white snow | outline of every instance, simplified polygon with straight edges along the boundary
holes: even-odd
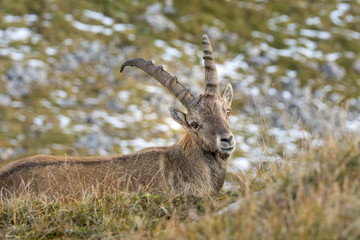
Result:
[[[131,33],[127,35],[128,40],[132,41],[136,40],[136,35]]]
[[[201,52],[197,46],[191,43],[184,41],[179,40],[175,40],[174,43],[174,45],[178,47],[182,47],[185,54],[192,57],[195,56],[197,56],[200,51],[201,54]]]
[[[25,27],[8,27],[7,29],[0,34],[1,37],[0,42],[3,41],[11,42],[12,41],[23,41],[31,37],[32,35],[32,33],[30,29]]]
[[[291,92],[287,91],[283,91],[282,94],[283,99],[287,100],[291,100],[292,96]]]
[[[338,3],[337,5],[337,9],[332,11],[330,14],[330,17],[333,23],[339,26],[343,26],[344,25],[344,21],[340,19],[346,12],[350,10],[350,4],[348,3]]]
[[[291,153],[297,151],[297,147],[296,142],[299,140],[309,139],[310,135],[307,131],[293,128],[291,129],[272,128],[267,131],[270,135],[274,136],[276,140],[280,145],[284,146],[286,153]]]
[[[58,51],[56,47],[46,47],[45,51],[47,55],[51,56],[56,55],[57,51]]]
[[[323,60],[324,60],[324,55],[322,51],[309,49],[308,47],[304,47],[295,45],[295,42],[292,41],[292,39],[289,39],[285,42],[289,45],[289,48],[285,49],[278,49],[271,47],[265,43],[262,43],[260,47],[261,50],[265,51],[269,54],[277,57],[278,56],[288,57],[293,58],[297,60],[305,61],[305,59],[300,57],[301,56],[308,58]],[[306,39],[300,39],[302,44],[303,43],[307,44],[312,48],[316,46],[312,44],[311,45],[311,41]]]
[[[28,65],[28,66],[36,68],[37,67],[44,67],[48,65],[41,60],[35,59],[29,59],[27,63]]]
[[[321,25],[321,21],[320,17],[311,17],[306,19],[306,24],[309,25],[314,25],[318,26]]]
[[[34,34],[31,38],[31,43],[36,44],[42,39],[42,35],[38,34]]]
[[[20,22],[22,21],[22,17],[20,16],[16,16],[8,14],[7,14],[3,17],[3,21],[6,23],[13,23]]]
[[[154,42],[155,46],[156,46],[163,49],[164,51],[164,52],[161,56],[162,59],[166,61],[171,61],[177,58],[183,57],[182,56],[182,52],[177,49],[173,47],[168,46],[168,44],[164,41],[159,39],[155,39]]]
[[[347,120],[345,121],[346,127],[349,131],[354,132],[359,132],[360,130],[360,119],[357,119],[353,121],[349,120]]]
[[[330,62],[335,61],[342,56],[342,53],[338,52],[333,52],[335,53],[330,53],[325,55],[325,59]]]
[[[117,95],[121,102],[128,102],[130,97],[130,95],[129,91],[119,91],[117,94]]]
[[[289,23],[287,26],[287,33],[288,35],[292,35],[296,36],[297,34],[298,24],[296,23]]]
[[[145,89],[147,92],[151,93],[155,93],[160,94],[164,93],[164,88],[162,87],[154,86],[148,85],[150,86],[146,86]]]
[[[277,94],[277,90],[274,88],[269,88],[268,90],[268,94],[271,96],[275,96]]]
[[[242,150],[241,151],[246,153],[247,152],[248,152],[252,149],[251,146],[250,146],[247,144],[243,142],[242,141],[239,145],[238,143],[238,147]]]
[[[285,40],[284,38],[284,43],[288,45],[289,46],[296,46],[297,44],[297,40],[293,39],[286,38]]]
[[[96,119],[100,119],[109,124],[115,128],[124,128],[127,126],[126,123],[123,122],[123,119],[121,119],[121,116],[112,116],[108,114],[108,113],[104,111],[96,110],[91,115],[92,118]]]
[[[11,102],[11,98],[7,95],[3,94],[0,93],[0,105],[3,106],[9,106]]]
[[[105,28],[104,26],[98,25],[93,25],[85,24],[81,22],[74,20],[73,22],[73,26],[77,29],[81,31],[89,32],[96,33],[94,34],[102,33],[105,35],[111,35],[113,32],[113,30],[109,28]]]
[[[162,54],[162,59],[164,59],[166,61],[171,61],[175,59],[175,58],[179,58],[182,57],[182,52],[175,48],[171,47],[167,47],[165,48],[165,52],[166,53]]]
[[[314,38],[318,38],[324,40],[330,39],[332,35],[331,34],[330,32],[326,31],[320,31],[309,29],[301,29],[300,31],[300,35],[307,37]]]
[[[267,66],[265,70],[266,72],[270,74],[273,73],[277,72],[278,70],[278,66],[274,65],[270,65],[272,66]]]
[[[25,54],[19,50],[14,48],[0,48],[0,56],[10,56],[11,59],[15,61],[19,61],[24,59],[25,58]]]
[[[238,69],[248,70],[249,66],[245,60],[244,62],[244,58],[245,58],[243,54],[238,54],[235,58],[226,60],[223,64],[216,64],[216,65],[218,76],[220,80],[229,77],[232,79],[242,79],[242,81],[244,81],[242,73],[238,73]]]
[[[253,31],[252,33],[252,37],[256,38],[260,38],[268,41],[271,42],[275,39],[274,38],[272,35],[257,31]]]
[[[70,21],[71,21],[75,18],[70,14],[66,14],[65,16],[65,20]]]
[[[155,124],[152,128],[152,130],[154,130],[160,132],[168,132],[170,131],[170,127],[166,124],[160,123]]]
[[[26,14],[23,16],[16,16],[8,14],[7,14],[3,17],[3,21],[7,23],[18,23],[24,21],[29,25],[38,20],[38,16],[34,14]]]
[[[246,158],[241,157],[237,157],[231,161],[231,165],[229,166],[228,166],[227,170],[230,172],[235,173],[239,171],[247,171],[250,167],[250,161]]]
[[[174,141],[172,140],[168,140],[160,138],[156,138],[150,141],[147,141],[142,138],[134,138],[136,139],[131,139],[125,140],[127,139],[121,139],[121,141],[119,141],[118,145],[120,145],[122,149],[122,152],[125,154],[131,153],[133,151],[130,151],[129,147],[131,147],[136,151],[140,150],[147,147],[160,146],[168,146],[174,143]]]
[[[53,98],[62,98],[62,99],[67,97],[67,93],[65,91],[61,90],[53,90],[55,91],[51,92],[50,96]]]
[[[349,29],[339,28],[335,28],[335,26],[332,30],[334,33],[345,36],[346,37],[351,40],[359,40],[360,38],[360,32],[354,31]]]
[[[37,21],[38,20],[38,16],[35,14],[25,14],[23,17],[26,22],[28,25],[32,23]]]
[[[305,47],[311,50],[315,50],[317,47],[317,43],[314,41],[310,40],[306,38],[299,38],[298,41],[299,44],[301,44],[305,45]]]
[[[64,115],[59,115],[58,117],[59,123],[61,128],[65,128],[70,124],[71,120],[70,118]]]
[[[44,125],[44,116],[40,115],[38,116],[37,116],[33,119],[33,123],[38,127],[43,127]]]
[[[289,21],[289,16],[287,15],[280,15],[280,16],[270,19],[268,22],[269,29],[273,31],[277,31],[279,30],[277,24]]]
[[[97,34],[103,34],[109,36],[113,34],[113,31],[124,31],[128,29],[132,29],[134,27],[130,24],[117,24],[113,25],[114,21],[113,19],[105,16],[101,13],[96,12],[88,10],[84,10],[84,12],[83,13],[85,17],[96,20],[101,21],[102,25],[98,25],[86,24],[82,22],[73,19],[75,18],[70,14],[65,14],[65,19],[70,22],[72,22],[72,25],[77,29],[81,31],[87,32],[91,32]]]
[[[83,14],[84,17],[99,21],[101,21],[104,25],[108,26],[113,25],[114,21],[111,17],[108,17],[103,14],[104,13],[97,12],[90,10],[85,10],[84,9]]]
[[[142,121],[143,112],[142,111],[137,105],[136,105],[133,104],[128,107],[129,110],[132,114],[132,119],[126,122],[130,122],[129,123]]]
[[[154,42],[155,46],[160,47],[158,48],[163,48],[167,46],[166,42],[162,40],[158,39],[155,39]]]
[[[165,119],[165,121],[171,129],[175,130],[179,130],[182,129],[181,125],[171,118],[169,117]]]
[[[124,32],[129,30],[133,30],[134,29],[134,25],[132,24],[125,24],[119,23],[112,26],[112,27],[114,31],[120,32]]]
[[[293,70],[287,70],[286,73],[287,76],[291,78],[295,78],[297,75],[298,74],[297,71]]]

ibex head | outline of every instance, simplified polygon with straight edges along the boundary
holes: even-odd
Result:
[[[121,73],[126,66],[134,66],[140,68],[162,84],[184,105],[187,110],[187,114],[175,108],[170,108],[171,117],[185,129],[197,145],[202,149],[207,152],[226,154],[231,154],[235,148],[235,140],[230,129],[229,119],[230,111],[233,95],[233,90],[231,85],[227,84],[221,94],[218,80],[213,51],[207,35],[204,34],[202,43],[204,47],[205,77],[205,92],[196,98],[191,94],[190,89],[186,89],[182,84],[178,82],[176,77],[171,75],[163,70],[162,66],[154,66],[150,60],[146,61],[141,58],[136,58],[128,59],[121,67]]]

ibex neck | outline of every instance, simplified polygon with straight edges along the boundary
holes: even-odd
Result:
[[[189,158],[195,157],[198,158],[200,157],[209,161],[213,160],[220,161],[225,161],[229,158],[229,154],[223,154],[217,151],[213,152],[204,149],[198,144],[196,142],[187,132],[186,134],[178,143],[185,153],[189,153],[189,156],[185,156]]]
[[[204,169],[199,169],[196,167],[193,168],[192,166],[202,166],[208,170],[209,177],[215,191],[216,192],[220,191],[224,183],[226,171],[226,161],[230,155],[226,155],[216,152],[208,152],[203,150],[194,140],[188,133],[175,145],[180,148],[178,152],[182,152],[184,154],[182,160],[183,164],[189,164],[190,168],[194,175],[199,175],[203,172],[205,172]]]

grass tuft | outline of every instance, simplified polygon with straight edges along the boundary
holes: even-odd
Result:
[[[31,196],[25,195],[1,200],[0,209],[0,236],[10,238],[42,239],[63,238],[121,238],[200,239],[237,239],[241,238],[272,239],[283,239],[287,238],[298,239],[358,239],[360,235],[357,225],[360,221],[360,184],[358,178],[360,174],[360,139],[354,136],[338,137],[329,136],[325,138],[323,146],[315,148],[310,147],[306,152],[281,165],[269,163],[265,169],[261,169],[256,177],[245,175],[240,176],[245,180],[245,188],[220,193],[212,197],[172,196],[145,193],[139,194],[104,193],[91,192],[78,199],[67,197],[52,199],[41,196]]]

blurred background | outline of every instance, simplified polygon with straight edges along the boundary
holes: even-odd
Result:
[[[260,0],[253,1],[165,0],[144,1],[134,0],[36,0],[1,0],[0,15],[0,166],[24,156],[36,154],[73,155],[82,155],[130,153],[148,146],[172,145],[185,133],[168,115],[168,106],[181,107],[175,98],[157,82],[137,68],[127,68],[121,75],[119,69],[125,59],[133,57],[143,57],[163,66],[170,73],[177,76],[180,82],[192,89],[194,94],[200,94],[204,87],[204,72],[202,58],[202,34],[207,32],[214,48],[220,84],[232,83],[235,93],[232,110],[231,123],[237,142],[237,148],[229,163],[229,175],[248,170],[267,162],[280,162],[285,157],[295,158],[305,149],[321,146],[324,135],[329,129],[343,134],[360,131],[360,55],[360,1],[322,1],[310,0],[280,1]]]

